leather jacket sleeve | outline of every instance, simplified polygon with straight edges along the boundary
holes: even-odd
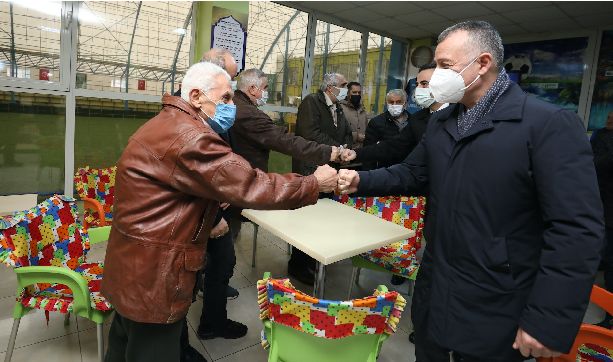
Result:
[[[238,155],[234,154],[226,143],[213,131],[195,134],[182,147],[177,156],[176,164],[171,176],[174,187],[186,193],[231,204],[243,208],[270,209],[292,209],[316,203],[318,196],[318,183],[314,176],[302,176],[294,174],[268,174],[258,169],[253,169],[247,161]]]

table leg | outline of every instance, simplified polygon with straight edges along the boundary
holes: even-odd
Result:
[[[314,293],[315,297],[319,298],[323,298],[324,296],[325,270],[325,266],[322,262],[317,262],[316,265],[317,270],[314,282]]]
[[[252,262],[252,268],[256,267],[255,266],[256,256],[257,243],[257,239],[259,226],[255,223],[253,223],[254,227],[253,236],[253,243]]]

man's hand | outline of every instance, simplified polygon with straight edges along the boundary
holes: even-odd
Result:
[[[358,142],[363,142],[365,139],[365,134],[363,133],[359,133],[358,132],[357,137]]]
[[[319,191],[327,193],[335,190],[337,186],[338,178],[336,170],[328,165],[322,165],[317,168],[314,173],[319,185]]]
[[[355,151],[351,149],[345,149],[341,155],[340,156],[342,162],[349,162],[353,160],[357,157],[357,155]]]
[[[519,328],[516,337],[515,341],[513,344],[513,348],[519,350],[524,357],[528,357],[532,356],[537,358],[542,357],[546,358],[551,357],[556,357],[562,354],[556,351],[551,350],[543,345],[537,340],[521,329],[523,328]]]
[[[360,179],[359,178],[359,174],[354,170],[341,169],[338,174],[338,192],[341,194],[347,194],[356,192],[357,190]]]
[[[340,151],[338,147],[334,146],[331,146],[332,148],[330,159],[330,162],[338,162],[338,159],[340,155]]]
[[[229,231],[229,227],[225,219],[223,217],[218,224],[214,226],[210,233],[210,238],[216,239],[224,235]]]

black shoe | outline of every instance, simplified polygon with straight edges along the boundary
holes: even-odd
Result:
[[[218,331],[214,331],[213,329],[201,328],[199,326],[197,334],[199,338],[206,340],[220,337],[226,339],[235,339],[240,338],[246,335],[248,330],[247,326],[241,323],[228,319],[227,318],[226,323],[224,330]]]
[[[409,341],[414,344],[415,344],[415,332],[411,332],[409,335]]]
[[[181,351],[181,357],[180,361],[183,362],[207,362],[207,361],[204,356],[198,352],[195,348],[190,345],[189,344],[186,348]]]
[[[302,268],[294,267],[294,265],[288,263],[288,275],[293,278],[305,284],[310,285],[314,285],[315,276],[314,272],[308,268],[304,267]]]
[[[228,300],[230,300],[238,298],[239,294],[238,290],[228,285],[226,289],[226,296]]]
[[[396,285],[402,285],[406,280],[406,278],[400,276],[394,275],[393,275],[391,279],[391,284]]]

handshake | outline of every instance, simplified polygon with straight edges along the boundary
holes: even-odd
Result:
[[[317,179],[320,192],[328,193],[333,191],[337,194],[347,194],[356,192],[359,182],[359,174],[354,170],[342,169],[338,171],[328,165],[324,165],[317,168],[314,173],[315,178]],[[351,150],[346,150],[351,152],[356,153]]]
[[[355,151],[346,147],[345,145],[338,147],[332,145],[332,150],[330,158],[331,162],[343,163],[347,163],[355,159],[357,155]]]

